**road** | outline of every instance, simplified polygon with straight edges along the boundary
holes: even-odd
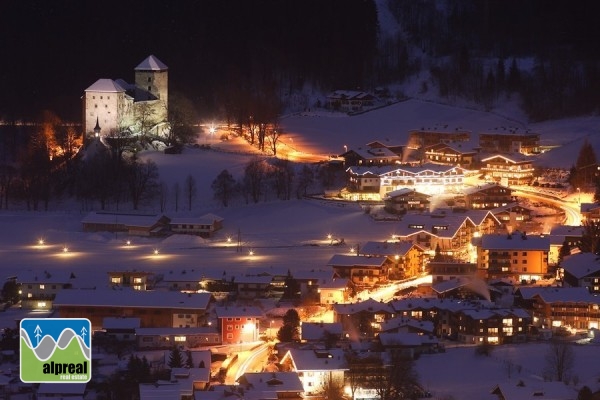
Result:
[[[537,193],[526,189],[517,189],[512,193],[516,196],[530,199],[555,206],[565,211],[565,220],[563,224],[577,226],[581,225],[582,218],[580,211],[580,206],[579,202],[566,201],[551,195],[538,192]]]
[[[432,280],[431,275],[425,275],[414,279],[413,279],[397,283],[393,283],[387,286],[381,287],[374,290],[366,290],[359,292],[355,298],[358,301],[363,301],[369,298],[379,301],[387,302],[394,299],[394,294],[400,290],[428,283],[431,284]]]

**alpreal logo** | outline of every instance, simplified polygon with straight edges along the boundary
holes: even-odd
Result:
[[[90,381],[91,377],[91,324],[88,318],[27,318],[20,321],[20,377],[23,382],[32,383],[82,383]]]

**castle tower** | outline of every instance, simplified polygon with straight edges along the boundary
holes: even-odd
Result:
[[[158,119],[166,119],[166,111],[168,108],[168,67],[153,55],[150,55],[135,68],[135,86],[140,91],[136,95],[136,101],[145,101],[160,100],[164,105],[164,118]]]

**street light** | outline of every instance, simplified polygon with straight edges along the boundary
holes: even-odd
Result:
[[[345,152],[349,151],[348,150],[348,149],[347,145],[343,145]]]

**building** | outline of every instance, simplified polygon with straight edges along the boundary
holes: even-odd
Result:
[[[527,131],[525,132],[518,132],[519,128],[502,128],[495,132],[479,133],[479,145],[482,151],[486,152],[515,153],[520,153],[525,155],[540,154],[540,134]]]
[[[341,278],[346,278],[354,285],[358,287],[373,286],[379,283],[387,282],[388,276],[388,270],[393,265],[386,256],[375,257],[371,257],[356,255],[342,255],[338,254],[333,256],[326,265],[332,268],[335,275]]]
[[[432,281],[433,283],[446,281],[466,277],[473,277],[477,276],[477,263],[462,262],[452,261],[430,261],[427,265],[428,272],[432,275]]]
[[[342,90],[337,90],[327,95],[327,108],[335,110],[349,112],[356,112],[361,111],[365,108],[371,107],[376,103],[376,98],[371,94],[362,91]]]
[[[490,343],[491,344],[501,344],[519,341],[525,341],[528,332],[528,328],[531,323],[531,317],[524,309],[516,308],[510,309],[469,309],[460,311],[455,315],[458,323],[458,340],[463,343],[472,344]]]
[[[21,303],[21,307],[26,309],[45,310],[51,310],[54,306],[54,300],[57,294],[63,290],[72,288],[75,281],[75,275],[64,272],[51,272],[45,271],[41,273],[23,273],[18,276],[17,281],[20,285],[19,292],[19,296]]]
[[[208,238],[214,236],[212,235],[223,227],[223,218],[210,213],[196,218],[190,217],[173,218],[169,223],[170,230],[174,233],[179,234],[190,234]]]
[[[349,279],[345,278],[332,278],[318,282],[319,304],[329,306],[338,303],[346,303],[350,297],[351,287]]]
[[[259,322],[264,316],[262,311],[256,307],[249,306],[247,307],[227,306],[229,307],[216,307],[215,311],[218,319],[223,344],[231,344],[253,342],[258,340],[259,334]]]
[[[424,271],[424,249],[414,243],[407,241],[390,241],[380,242],[370,241],[361,246],[361,254],[372,257],[386,256],[391,263],[387,273],[389,279],[395,280],[415,277]]]
[[[106,335],[120,341],[135,341],[136,337],[136,329],[139,329],[140,325],[140,318],[132,317],[108,317],[103,319],[102,328]]]
[[[427,128],[417,129],[409,131],[408,147],[416,149],[425,148],[442,143],[446,144],[455,143],[468,142],[471,137],[471,132],[458,128],[453,131],[447,129],[447,126],[440,126],[442,127]]]
[[[83,117],[84,137],[107,136],[128,129],[135,132],[149,128],[138,126],[143,118],[147,120],[143,124],[151,124],[150,126],[166,121],[168,108],[168,67],[152,54],[135,67],[135,82],[130,84],[120,79],[99,79],[86,89],[82,98],[83,106]]]
[[[592,253],[577,253],[564,258],[560,265],[563,271],[563,281],[565,286],[572,287],[583,287],[587,288],[589,292],[596,295],[600,294],[600,256]]]
[[[382,323],[395,317],[395,311],[391,305],[371,299],[367,300],[350,304],[337,304],[333,305],[334,321],[342,323],[344,330],[349,336],[350,340],[355,341],[364,338],[373,338],[381,329]]]
[[[150,214],[132,214],[104,212],[91,212],[81,220],[84,232],[98,232],[102,231],[113,232],[125,232],[130,235],[141,236],[159,236],[166,233],[170,219],[164,215]]]
[[[408,188],[404,188],[396,190],[387,193],[383,199],[385,206],[385,210],[390,213],[397,214],[403,214],[409,211],[423,211],[429,209],[430,201],[430,195],[418,192],[416,190]]]
[[[170,349],[175,345],[184,346],[188,348],[195,348],[201,346],[212,346],[221,344],[221,335],[215,326],[204,326],[202,327],[173,327],[135,328],[135,337],[138,349]]]
[[[487,271],[487,278],[510,278],[520,281],[536,281],[543,278],[548,272],[548,254],[550,250],[550,241],[547,236],[529,235],[516,231],[510,234],[486,234],[472,242],[477,249],[477,263],[478,269]]]
[[[518,154],[510,155],[502,155],[496,154],[481,160],[482,166],[480,170],[486,177],[486,179],[499,183],[504,186],[515,185],[527,185],[532,181],[533,177],[534,169],[531,158]]]
[[[465,188],[464,193],[465,204],[468,209],[484,209],[488,210],[506,206],[507,205],[515,200],[512,194],[512,189],[509,188],[496,183],[493,183],[480,186]]]
[[[283,371],[292,371],[297,372],[303,386],[305,396],[317,395],[324,392],[329,385],[336,387],[342,387],[344,383],[344,372],[348,369],[343,349],[289,349],[282,358],[280,362]]]
[[[386,147],[374,147],[368,146],[365,148],[362,147],[351,149],[342,154],[346,166],[378,166],[395,164],[399,164],[402,160],[400,156]]]
[[[124,271],[109,271],[108,273],[111,286],[124,287],[130,287],[135,290],[145,290],[149,289],[154,273],[146,271],[126,270]]]
[[[322,342],[320,343],[326,342],[332,339],[337,342],[343,339],[343,328],[342,324],[338,322],[326,323],[322,322],[318,323],[312,322],[302,322],[300,332],[300,338],[302,342],[317,343]]]
[[[580,206],[580,211],[582,218],[581,224],[586,223],[586,221],[590,222],[594,222],[596,223],[600,222],[600,204],[594,203],[582,203]]]
[[[478,152],[477,150],[462,147],[462,143],[451,144],[443,143],[439,143],[428,146],[424,150],[424,157],[423,161],[438,164],[456,166],[460,166],[467,169],[471,169],[475,163]]]
[[[159,291],[145,291],[125,289],[119,290],[81,290],[72,289],[59,291],[54,301],[54,307],[59,317],[64,318],[88,318],[94,328],[101,328],[105,317],[139,317],[141,327],[196,327],[205,325],[207,310],[212,298],[211,293],[187,293]]]
[[[253,373],[247,372],[238,378],[238,383],[237,387],[244,399],[281,399],[300,400],[304,398],[303,394],[304,388],[297,372],[260,372]]]

